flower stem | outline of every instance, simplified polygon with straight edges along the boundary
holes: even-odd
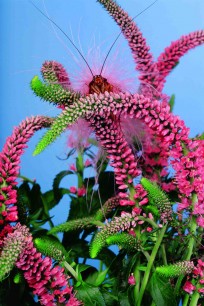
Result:
[[[187,248],[186,254],[184,256],[183,260],[190,260],[192,255],[195,242],[195,240],[194,236],[196,232],[197,226],[196,220],[196,216],[192,216],[191,221],[190,229],[189,231],[190,237],[189,242]],[[178,279],[175,288],[175,293],[178,294],[182,281],[184,277],[182,274]],[[192,205],[194,205],[197,201],[197,195],[194,193],[192,197]]]
[[[197,301],[198,302],[200,295],[198,292],[194,292],[192,296],[191,301],[189,305],[190,306],[197,306],[198,305]]]
[[[134,293],[135,301],[137,300],[139,293],[141,278],[141,274],[138,268],[140,265],[140,258],[139,258],[136,263],[136,268],[134,272],[134,276],[136,280],[136,283],[134,287]]]
[[[78,276],[74,269],[72,268],[70,264],[67,263],[69,262],[63,261],[63,264],[64,266],[77,281],[78,281]]]
[[[183,301],[182,306],[187,306],[188,304],[189,299],[190,295],[188,294],[186,294]]]
[[[138,299],[136,305],[136,306],[140,306],[142,301],[143,296],[148,282],[150,273],[155,259],[157,253],[160,246],[166,230],[167,226],[167,223],[166,226],[165,224],[161,230],[160,234],[159,234],[156,242],[154,246],[148,262],[146,270],[144,276],[141,286]]]
[[[164,243],[162,243],[161,248],[161,250],[163,262],[164,265],[168,265],[167,260],[165,247]]]
[[[83,185],[83,174],[84,168],[83,159],[83,155],[81,151],[79,149],[77,159],[77,170],[78,184],[78,188],[81,188]]]
[[[146,218],[142,216],[138,216],[138,220],[141,220],[147,222],[155,229],[159,229],[158,225],[154,222],[155,221],[149,218]]]

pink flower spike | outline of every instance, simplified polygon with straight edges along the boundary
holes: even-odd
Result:
[[[199,226],[203,228],[204,228],[204,217],[200,216],[196,219],[196,221],[198,225]]]

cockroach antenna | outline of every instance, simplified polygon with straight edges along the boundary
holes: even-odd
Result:
[[[71,39],[63,30],[59,25],[58,27],[58,24],[53,21],[50,17],[43,13],[43,11],[42,11],[31,1],[29,1],[41,14],[51,22],[61,31],[74,47],[78,52],[86,64],[90,71],[92,76],[94,77],[94,75],[87,61],[83,55]]]
[[[119,34],[118,34],[116,38],[112,44],[104,60],[100,73],[100,75],[102,74],[105,64],[109,55],[115,44],[119,38],[122,33],[122,32],[124,28],[122,28],[122,29]],[[135,16],[133,17],[131,21],[132,21],[143,13],[156,3],[159,0],[156,0],[153,2],[139,13]]]

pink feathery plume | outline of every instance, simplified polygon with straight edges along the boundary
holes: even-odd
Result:
[[[0,206],[2,210],[1,213],[1,224],[3,224],[3,219],[7,222],[14,222],[18,220],[17,213],[17,208],[14,204],[16,203],[17,199],[17,193],[15,187],[17,184],[16,180],[18,176],[19,172],[20,157],[24,153],[24,149],[28,146],[26,144],[35,132],[43,127],[46,127],[50,125],[52,121],[50,118],[42,116],[38,116],[25,119],[19,126],[15,128],[11,136],[7,138],[6,143],[0,155]]]
[[[165,81],[166,77],[178,63],[181,57],[187,53],[190,50],[204,43],[204,30],[199,30],[201,31],[196,31],[184,36],[173,42],[171,44],[169,47],[165,48],[164,52],[160,54],[156,63],[155,64],[156,68],[154,70],[158,72],[152,77],[151,75],[151,81],[152,79],[151,85],[155,87],[157,91],[161,92],[163,88]]]
[[[71,126],[69,128],[69,134],[67,139],[67,143],[70,148],[74,148],[78,150],[79,151],[83,150],[89,146],[90,146],[89,139],[90,136],[92,132],[92,130],[88,122],[83,119],[79,118],[78,121]]]

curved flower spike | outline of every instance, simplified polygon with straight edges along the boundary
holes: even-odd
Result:
[[[35,76],[31,81],[30,85],[35,94],[44,100],[60,106],[64,106],[72,104],[79,99],[80,95],[81,94],[77,93],[70,91],[66,89],[61,85],[60,84],[42,83],[42,81],[37,77],[39,76]]]
[[[17,245],[19,250],[21,248],[22,250],[15,263],[18,268],[23,271],[24,277],[29,285],[33,290],[33,294],[37,295],[41,305],[48,305],[53,306],[63,304],[63,305],[81,305],[80,301],[74,298],[73,289],[69,284],[67,275],[63,274],[64,270],[59,266],[53,266],[51,258],[44,256],[39,252],[38,252],[34,246],[31,235],[27,227],[17,224],[14,229],[14,232],[8,236],[5,240],[16,240],[20,240]],[[14,247],[12,242],[9,245],[11,253]],[[70,299],[75,299],[75,303],[71,304]]]
[[[199,30],[201,31],[196,31],[186,35],[184,35],[176,41],[172,42],[170,46],[165,48],[164,52],[160,54],[156,63],[155,63],[157,74],[152,78],[152,82],[151,85],[155,87],[157,91],[161,92],[163,88],[165,81],[166,77],[178,63],[181,57],[185,54],[190,50],[204,43],[204,30]]]
[[[67,73],[64,67],[59,63],[55,61],[45,61],[42,66],[41,70],[44,80],[51,84],[58,84],[67,89],[71,88],[71,83]]]
[[[119,6],[118,6],[116,2],[111,0],[98,0],[98,2],[102,4],[109,13],[114,19],[121,29],[123,34],[128,41],[128,43],[133,55],[133,57],[137,65],[136,68],[144,77],[144,73],[148,71],[148,73],[146,76],[148,78],[148,74],[152,74],[154,68],[152,55],[149,51],[149,46],[147,46],[146,41],[141,32],[135,23],[134,23],[132,18],[128,16],[128,14]]]
[[[147,179],[143,177],[141,180],[141,184],[143,187],[148,193],[148,197],[150,205],[152,205],[158,208],[161,214],[161,220],[163,220],[165,222],[171,220],[172,216],[172,206],[167,196],[156,184]]]
[[[16,192],[15,188],[16,184],[16,180],[19,173],[20,158],[24,151],[27,146],[26,144],[35,132],[43,127],[47,127],[51,124],[52,120],[51,118],[42,116],[38,116],[25,119],[19,126],[15,128],[11,136],[7,138],[6,143],[0,155],[0,196],[1,214],[4,219],[8,222],[13,222],[17,220],[17,210],[15,206],[12,205],[16,203]]]
[[[160,103],[159,101],[146,98],[142,95],[137,94],[133,95],[126,93],[115,94],[106,92],[105,94],[96,94],[87,96],[86,98],[82,98],[76,103],[66,108],[63,112],[54,122],[50,129],[37,145],[34,156],[42,151],[51,143],[66,129],[68,125],[74,123],[78,118],[83,117],[90,123],[95,130],[96,135],[102,144],[103,148],[108,152],[111,161],[114,168],[116,181],[121,191],[128,189],[132,195],[130,199],[126,198],[120,201],[120,205],[134,205],[135,203],[133,196],[134,190],[132,183],[134,178],[141,174],[137,166],[137,160],[123,135],[120,125],[120,116],[122,115],[141,120],[150,128],[155,132],[158,137],[162,138],[163,143],[173,148],[174,144],[181,141],[188,143],[188,130],[185,126],[182,120],[170,113],[170,107],[165,103]],[[178,154],[182,155],[182,146],[176,145]]]
[[[181,275],[183,275],[190,274],[195,268],[194,263],[191,261],[181,261],[183,262],[178,262],[174,264],[170,265],[162,266],[156,268],[156,273],[157,273],[165,277],[177,277]]]
[[[90,249],[90,256],[91,258],[95,258],[104,246],[105,246],[107,242],[106,240],[111,236],[121,231],[125,231],[135,227],[137,223],[137,216],[134,216],[129,213],[124,213],[120,216],[122,217],[115,217],[112,221],[108,223],[103,227],[101,231],[96,234],[91,244]]]
[[[96,214],[94,216],[86,217],[74,220],[71,220],[67,222],[58,225],[52,228],[49,232],[49,234],[55,234],[61,232],[68,232],[73,230],[74,229],[78,230],[79,229],[88,229],[93,227],[94,226],[98,225],[99,222],[96,221],[104,221],[108,216],[110,212],[119,205],[119,197],[116,196],[111,198],[105,202],[102,208],[98,210]]]
[[[8,234],[6,238],[4,238],[4,246],[0,256],[0,281],[2,281],[6,276],[13,268],[19,256],[22,252],[26,245],[26,241],[25,237],[26,237],[28,233],[28,229],[24,226],[20,226],[20,224],[19,224],[14,228],[14,232]]]

